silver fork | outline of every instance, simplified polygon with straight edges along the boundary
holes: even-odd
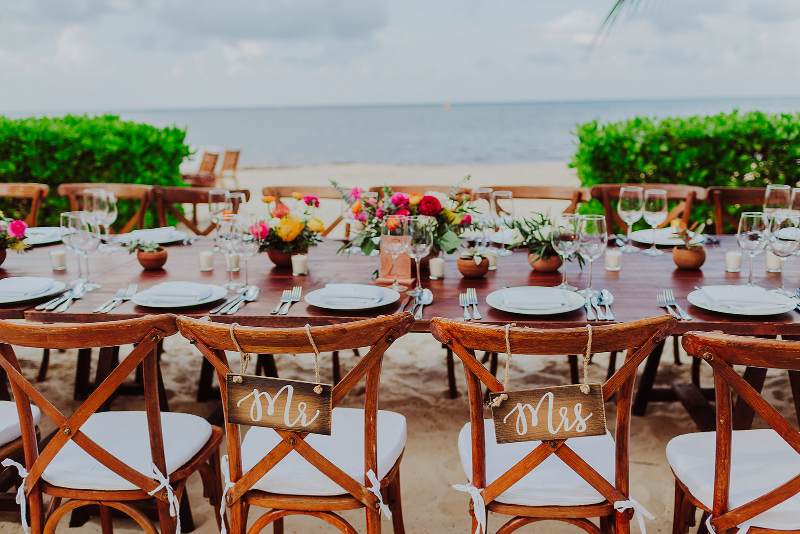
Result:
[[[125,290],[121,290],[121,294],[115,295],[115,297],[109,302],[104,305],[100,313],[108,313],[125,302],[131,300],[138,290],[138,285],[134,283],[130,283]]]
[[[666,297],[664,291],[657,291],[657,304],[658,306],[666,309],[669,314],[679,320],[680,320],[680,315],[671,308],[667,303]]]
[[[279,302],[271,312],[272,315],[278,314],[280,311],[282,306],[287,303],[291,303],[291,290],[283,290]]]
[[[692,320],[692,317],[679,305],[672,289],[666,289],[665,292],[666,303],[675,307],[680,315],[681,320]]]
[[[471,321],[472,317],[469,311],[469,306],[467,302],[467,295],[464,293],[459,293],[459,304],[463,309],[463,317],[464,321]]]
[[[121,289],[117,290],[113,296],[109,299],[93,310],[93,313],[103,313],[106,308],[111,305],[118,299],[122,298],[125,293],[125,289]]]
[[[287,315],[292,305],[300,300],[302,293],[302,286],[294,286],[291,291],[290,297],[290,301],[286,304],[284,309],[279,313],[282,315]]]
[[[468,304],[472,304],[472,317],[476,320],[482,320],[482,316],[478,309],[478,300],[476,290],[473,288],[468,288],[466,295]]]

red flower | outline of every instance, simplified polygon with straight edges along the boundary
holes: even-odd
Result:
[[[20,220],[12,220],[7,227],[7,232],[13,237],[19,239],[23,239],[25,236],[27,225],[24,221]]]
[[[407,209],[398,209],[395,214],[399,216],[409,216],[410,214],[409,210]]]
[[[286,205],[282,204],[277,204],[272,212],[272,216],[279,219],[289,215],[290,211]]]
[[[432,216],[436,216],[442,211],[442,207],[440,201],[435,197],[429,195],[425,195],[420,201],[418,206],[418,210],[421,215]]]
[[[267,238],[270,230],[268,225],[264,222],[258,222],[250,227],[250,232],[253,237],[258,240],[263,240]]]
[[[471,225],[472,221],[472,216],[468,213],[464,215],[460,224],[463,226]]]
[[[309,206],[312,206],[318,208],[320,205],[319,197],[315,195],[306,195],[303,199],[304,203]]]

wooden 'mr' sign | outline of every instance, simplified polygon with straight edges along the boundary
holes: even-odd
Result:
[[[578,385],[559,386],[522,391],[512,391],[490,394],[490,403],[503,394],[507,396],[498,406],[491,404],[497,443],[508,443],[526,441],[564,439],[584,436],[601,435],[606,433],[606,422],[601,384],[589,384],[589,393],[583,393]]]
[[[304,432],[327,435],[331,435],[332,386],[308,382],[248,375],[228,374],[226,378],[228,402],[228,419],[230,423],[267,427],[298,432]],[[320,389],[318,394],[314,388]]]

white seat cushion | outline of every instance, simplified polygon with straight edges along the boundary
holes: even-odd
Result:
[[[152,459],[145,411],[113,411],[92,414],[80,430],[110,453],[129,466],[147,476],[152,477]],[[107,468],[70,440],[58,453],[43,473],[43,479],[52,485],[76,489],[105,490],[127,490],[138,489],[134,485]],[[191,414],[162,412],[161,416],[166,464],[168,475],[181,467],[201,450],[211,436],[212,427],[205,419]]]
[[[15,440],[21,436],[21,432],[18,414],[15,402],[11,401],[0,401],[0,446],[7,444]],[[31,403],[31,408],[34,424],[38,425],[41,416],[39,408],[35,405]]]
[[[772,429],[733,431],[731,473],[731,484],[729,498],[729,507],[734,508],[766,493],[783,483],[800,474],[800,456]],[[675,475],[686,487],[692,495],[710,509],[713,502],[716,432],[704,432],[677,436],[668,443],[666,450],[668,461]],[[795,529],[800,527],[800,495],[796,495],[786,501],[754,518],[752,524],[757,527],[777,529]]]
[[[364,409],[335,408],[332,413],[332,434],[328,436],[309,434],[305,441],[330,461],[360,483],[364,483]],[[311,464],[296,451],[292,451],[257,482],[253,487],[267,492],[291,495],[329,496],[342,494],[347,492]],[[394,465],[402,453],[406,443],[406,418],[400,414],[379,409],[377,420],[378,479],[382,479]],[[242,454],[243,468],[248,471],[282,440],[272,428],[252,427],[247,433],[242,444]]]
[[[559,458],[551,455],[528,474],[497,497],[496,501],[508,504],[532,506],[572,506],[593,504],[605,501],[604,497]],[[497,444],[493,420],[485,419],[484,423],[486,460],[486,475],[487,485],[497,479],[542,442],[537,441]],[[574,438],[567,441],[568,446],[612,484],[614,484],[615,466],[615,444],[611,435],[607,433],[605,435]],[[471,445],[471,424],[467,423],[461,429],[458,443],[461,462],[467,478],[471,481],[472,468]]]

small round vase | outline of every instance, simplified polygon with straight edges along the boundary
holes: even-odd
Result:
[[[489,261],[487,258],[483,258],[479,264],[476,264],[473,258],[459,258],[457,261],[457,268],[464,278],[471,279],[483,278],[487,273],[489,269]]]
[[[560,256],[553,256],[542,260],[537,254],[528,254],[528,263],[534,271],[543,272],[556,272],[561,266],[563,262]]]
[[[168,257],[167,250],[163,248],[153,252],[149,252],[137,251],[137,259],[144,270],[158,270],[162,268],[166,262]]]
[[[276,249],[268,249],[267,254],[269,258],[275,266],[284,268],[291,267],[291,255]]]
[[[706,253],[704,248],[700,246],[689,248],[681,247],[674,247],[672,253],[673,261],[679,269],[690,270],[699,270],[706,260]]]

